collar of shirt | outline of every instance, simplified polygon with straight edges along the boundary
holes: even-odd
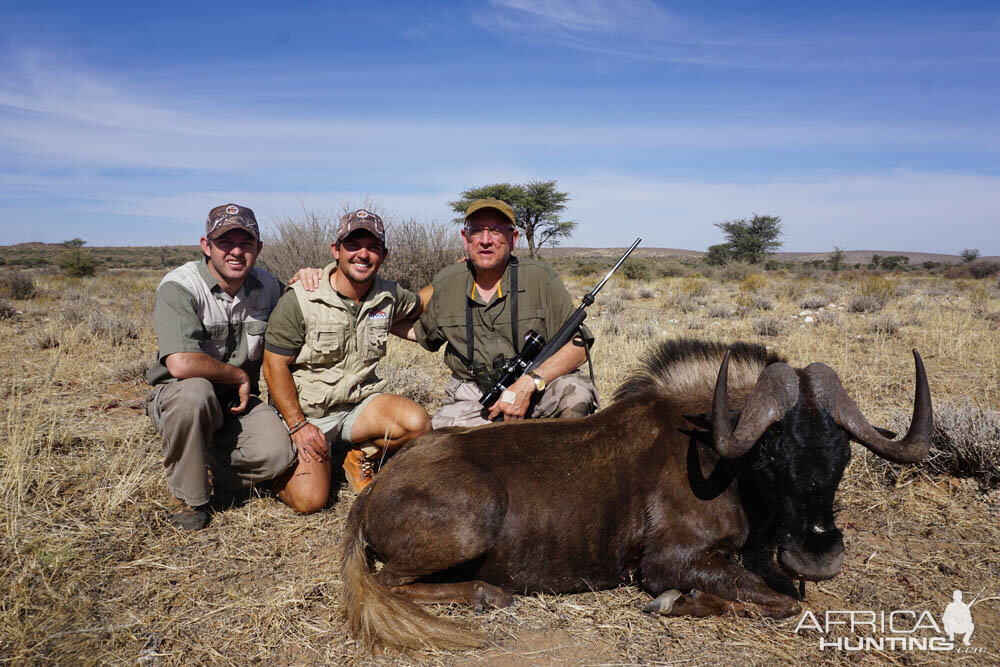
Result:
[[[466,294],[471,302],[477,305],[484,306],[490,306],[500,300],[505,298],[509,291],[510,279],[510,263],[508,262],[496,291],[489,301],[482,300],[480,290],[475,282],[475,270],[472,264],[466,260],[469,271],[467,281],[466,290]]]
[[[331,279],[332,273],[338,269],[335,261],[324,267],[318,289],[312,292],[307,292],[307,299],[343,309],[353,313],[360,307],[364,307],[376,300],[381,298],[382,294],[388,292],[381,278],[376,275],[367,291],[358,305],[351,299],[341,294],[333,288]]]
[[[219,299],[227,301],[241,300],[249,297],[254,291],[264,288],[262,284],[253,273],[253,269],[248,273],[244,283],[235,296],[239,298],[230,297],[222,288],[218,280],[211,272],[208,265],[209,257],[204,257],[202,262],[199,263],[198,268],[199,275],[209,287],[211,292]]]

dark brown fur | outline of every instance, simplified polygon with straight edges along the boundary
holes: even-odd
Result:
[[[643,366],[620,387],[611,406],[592,416],[578,419],[528,421],[432,432],[411,443],[388,463],[352,508],[344,543],[344,578],[347,615],[354,635],[368,645],[380,643],[414,647],[459,645],[464,635],[414,606],[412,602],[465,602],[478,606],[511,604],[509,593],[565,593],[609,588],[637,581],[652,596],[662,596],[646,610],[675,614],[759,613],[778,618],[796,613],[798,605],[787,585],[780,593],[734,558],[749,544],[774,556],[774,541],[793,533],[772,517],[782,515],[783,496],[751,511],[741,489],[755,489],[753,479],[767,474],[759,484],[781,487],[784,471],[760,473],[759,456],[781,459],[786,438],[831,442],[829,461],[802,446],[788,454],[795,462],[795,474],[823,478],[812,486],[830,503],[849,453],[846,436],[820,415],[815,426],[800,416],[772,427],[761,441],[761,452],[736,460],[720,460],[703,432],[693,431],[684,414],[711,412],[714,383],[725,351],[729,348],[729,409],[738,412],[764,367],[781,360],[761,346],[675,341],[661,344],[646,356]],[[819,536],[835,546],[840,536],[826,507],[807,516]],[[372,577],[368,556],[383,562],[383,568]],[[674,588],[686,595],[664,601]]]

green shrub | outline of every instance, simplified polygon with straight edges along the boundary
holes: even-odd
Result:
[[[81,277],[90,276],[95,274],[98,266],[98,262],[87,250],[77,247],[72,247],[61,251],[56,257],[56,264],[65,275],[72,277]]]
[[[629,280],[648,280],[650,276],[650,269],[647,262],[643,260],[630,258],[621,267],[622,274]]]

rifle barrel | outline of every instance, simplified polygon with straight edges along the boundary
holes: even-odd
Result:
[[[589,294],[591,298],[595,297],[598,292],[602,289],[604,285],[611,277],[639,244],[641,242],[641,238],[637,238],[635,241],[599,283]]]

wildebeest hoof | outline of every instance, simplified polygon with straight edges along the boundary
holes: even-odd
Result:
[[[475,601],[473,605],[474,612],[483,612],[487,607],[504,608],[512,605],[514,601],[513,597],[498,587],[483,583],[477,583],[475,586],[474,597]]]
[[[676,601],[682,596],[682,592],[676,589],[671,589],[664,592],[646,605],[642,610],[646,613],[654,613],[664,615],[669,615]]]

